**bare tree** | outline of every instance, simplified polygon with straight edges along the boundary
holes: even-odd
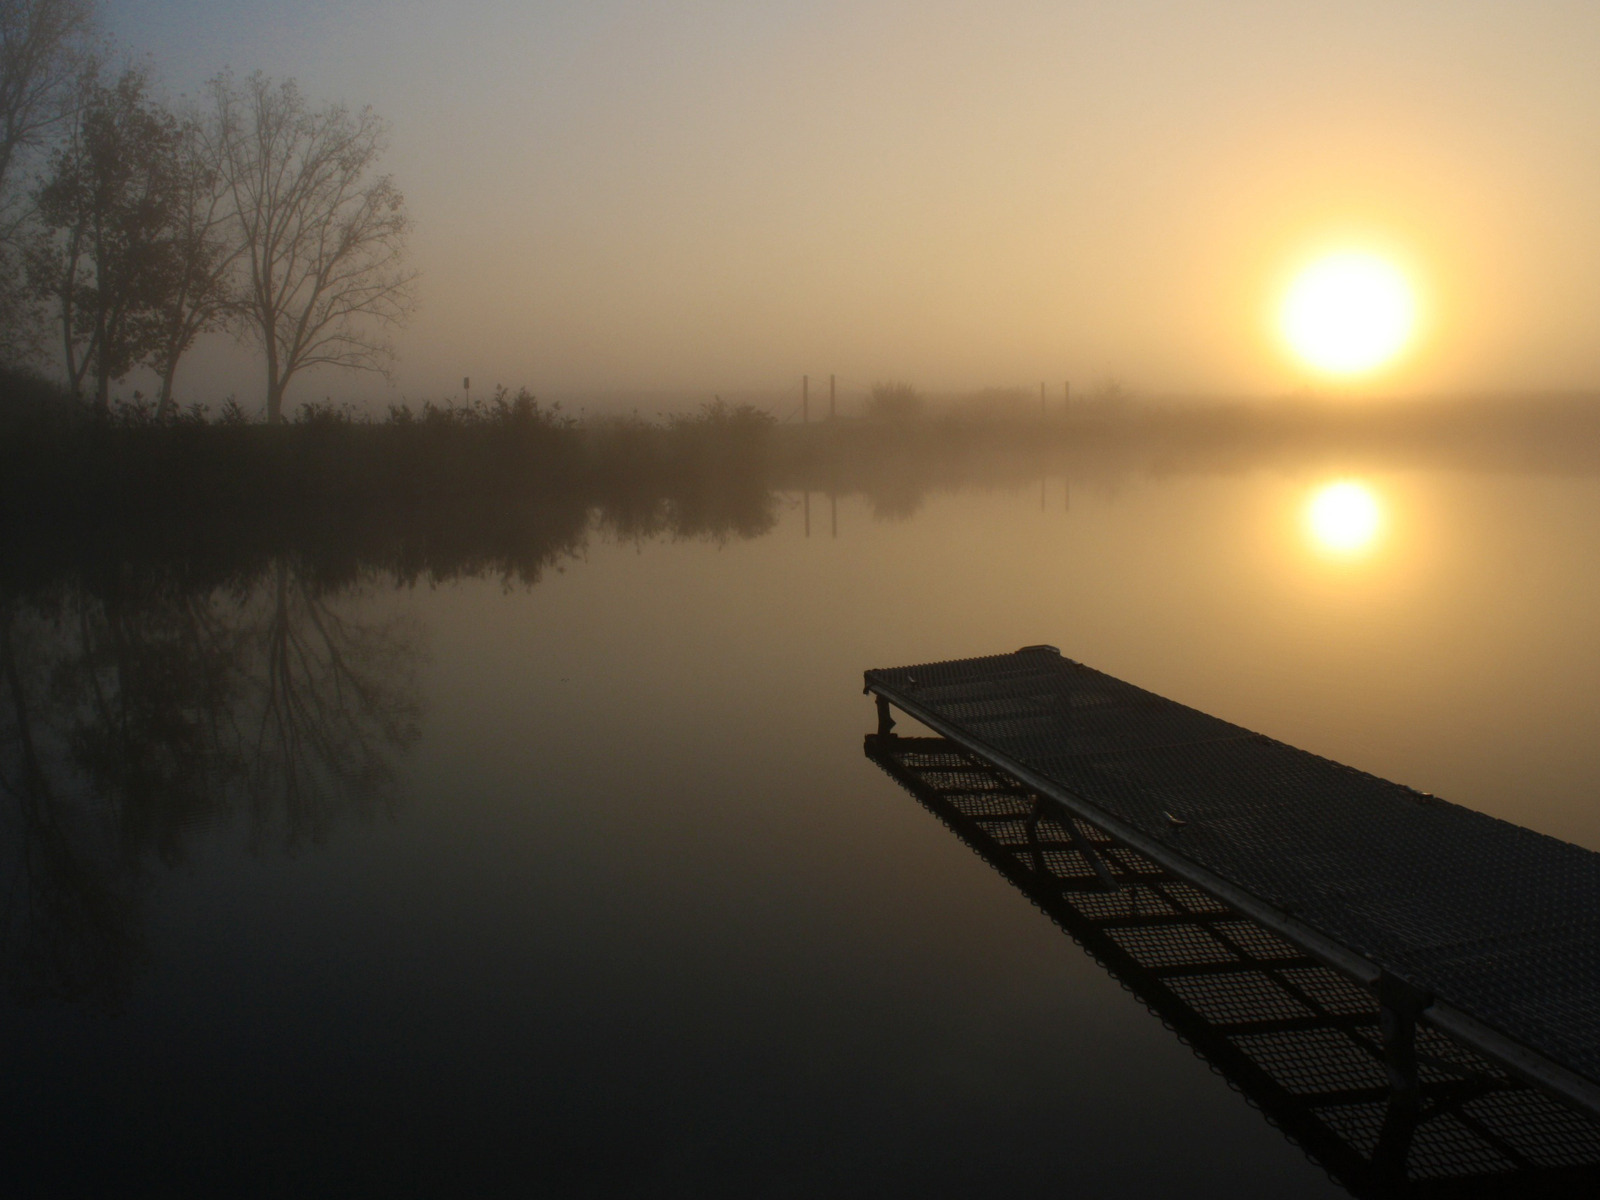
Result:
[[[225,73],[210,83],[221,137],[221,168],[231,193],[248,269],[237,308],[266,359],[268,421],[282,422],[284,393],[297,373],[320,364],[383,372],[393,355],[384,334],[409,315],[413,277],[402,261],[409,224],[402,195],[390,176],[374,174],[385,147],[385,125],[369,107],[354,113],[340,104],[313,110],[292,80],[275,83],[258,72],[240,83]]]
[[[93,0],[0,0],[0,200],[9,201],[15,183],[14,172],[22,156],[42,145],[70,114],[72,95],[93,23]]]
[[[23,278],[19,240],[31,209],[23,180],[28,161],[46,145],[54,133],[70,120],[77,78],[85,62],[94,22],[94,0],[0,0],[0,357],[13,358],[31,348],[31,292]]]
[[[22,241],[29,289],[34,299],[53,307],[62,354],[62,366],[70,393],[81,398],[83,383],[92,361],[93,346],[80,347],[77,333],[83,323],[78,312],[81,295],[92,286],[91,263],[87,247],[86,224],[81,221],[65,222],[56,229],[48,217]],[[56,149],[59,159],[74,159],[82,156],[82,126],[74,121],[63,144]],[[85,78],[79,91],[86,90],[92,80]]]

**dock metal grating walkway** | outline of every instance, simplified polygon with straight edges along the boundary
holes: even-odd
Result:
[[[866,690],[880,698],[880,733],[890,730],[890,704],[1114,838],[1374,990],[1386,1007],[1397,1047],[1419,1017],[1587,1110],[1600,1114],[1600,855],[1299,750],[1107,676],[1043,646],[1011,654],[866,672]]]
[[[1498,1068],[1444,1033],[1424,1027],[1417,1034],[1418,1079],[1414,1097],[1397,1096],[1388,1077],[1380,1007],[1376,996],[1229,907],[1009,779],[945,739],[868,735],[865,754],[1054,921],[1333,1178],[1362,1200],[1486,1200],[1490,1197],[1593,1197],[1600,1194],[1600,1125]],[[1088,855],[1096,855],[1116,886],[1108,890]]]

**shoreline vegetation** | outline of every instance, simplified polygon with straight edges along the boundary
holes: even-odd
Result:
[[[326,405],[304,405],[282,425],[250,421],[235,404],[158,413],[147,402],[119,403],[103,415],[37,375],[0,375],[0,542],[9,560],[51,558],[79,541],[162,555],[186,546],[270,546],[354,538],[385,543],[390,564],[403,576],[449,573],[486,554],[513,576],[537,578],[538,565],[487,547],[548,538],[550,521],[567,529],[594,523],[617,538],[750,538],[772,528],[781,493],[863,494],[882,518],[910,514],[935,491],[1029,485],[1042,477],[1109,478],[1282,469],[1430,467],[1600,475],[1600,397],[1357,405],[1306,400],[1178,406],[1092,399],[1064,411],[918,406],[801,424],[783,424],[755,406],[712,402],[679,416],[575,419],[521,389],[465,405],[394,406],[379,419]]]
[[[38,376],[0,375],[0,547],[10,583],[41,582],[80,561],[197,560],[239,568],[290,552],[323,560],[327,584],[369,567],[408,581],[490,573],[526,582],[582,547],[591,530],[619,539],[756,537],[775,526],[783,494],[864,495],[879,518],[909,516],[930,494],[963,488],[1014,489],[1061,476],[1090,485],[1141,476],[1234,473],[1255,469],[1339,471],[1429,467],[1562,474],[1600,474],[1600,397],[1343,405],[1308,400],[1158,407],[1119,397],[1085,400],[1068,409],[904,406],[804,424],[783,423],[753,406],[712,401],[695,413],[647,420],[635,416],[575,419],[520,389],[471,403],[398,406],[375,418],[324,405],[304,405],[284,424],[253,422],[233,404],[158,414],[149,403],[117,404],[103,415]]]

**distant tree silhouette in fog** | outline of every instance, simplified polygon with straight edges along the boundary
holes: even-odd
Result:
[[[273,81],[259,72],[240,79],[226,70],[209,81],[201,101],[172,108],[160,100],[147,67],[130,68],[108,81],[96,57],[94,0],[0,0],[0,367],[59,367],[71,393],[107,415],[112,384],[143,366],[160,380],[153,411],[164,419],[175,412],[174,380],[180,362],[202,334],[230,328],[255,343],[263,355],[268,421],[284,421],[286,391],[304,371],[320,366],[384,372],[393,354],[386,336],[409,315],[415,276],[403,262],[409,226],[403,195],[380,169],[387,131],[373,110],[311,103],[292,80]]]
[[[73,121],[75,86],[87,56],[95,9],[91,0],[0,0],[0,361],[14,362],[32,349],[31,291],[23,270],[22,249],[32,211],[30,170],[57,133]]]
[[[30,255],[30,272],[41,295],[54,301],[68,385],[79,396],[86,379],[92,381],[94,408],[103,415],[109,411],[111,382],[152,357],[165,340],[158,316],[180,271],[172,260],[179,246],[169,234],[178,203],[184,135],[177,117],[150,99],[148,78],[141,69],[129,69],[108,86],[91,75],[81,82],[80,114],[65,142],[53,155],[50,170],[38,192],[39,219],[44,231]]]
[[[155,312],[154,345],[147,362],[160,378],[156,416],[169,416],[174,406],[174,380],[180,360],[201,334],[225,328],[236,309],[237,265],[245,249],[231,205],[230,189],[222,169],[221,131],[214,114],[192,111],[182,114],[173,159],[174,172],[168,190],[167,246],[161,260],[162,273]]]
[[[5,193],[23,156],[45,144],[53,130],[70,117],[70,94],[87,52],[87,42],[93,26],[94,6],[91,0],[0,0],[0,195]]]
[[[867,410],[870,417],[881,420],[902,421],[914,419],[922,415],[925,408],[924,398],[910,382],[876,382],[871,388]]]
[[[383,334],[408,316],[414,275],[402,264],[409,224],[402,195],[390,176],[375,173],[385,147],[385,125],[370,108],[353,112],[339,104],[313,109],[292,80],[275,82],[258,72],[240,81],[225,73],[211,80],[210,93],[217,119],[220,171],[228,187],[243,248],[245,276],[235,305],[265,359],[268,423],[284,420],[284,395],[297,373],[317,365],[383,371],[393,353]]]

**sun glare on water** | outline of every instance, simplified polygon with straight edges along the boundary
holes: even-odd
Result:
[[[1310,367],[1333,374],[1352,375],[1372,370],[1391,360],[1410,340],[1416,321],[1416,304],[1409,281],[1391,262],[1365,252],[1343,252],[1325,257],[1309,265],[1295,278],[1284,299],[1281,311],[1281,328],[1292,350]]]
[[[1370,548],[1377,538],[1382,524],[1382,510],[1372,490],[1361,483],[1347,480],[1324,485],[1313,494],[1307,508],[1307,525],[1314,541],[1322,550],[1341,555],[1357,554]]]

